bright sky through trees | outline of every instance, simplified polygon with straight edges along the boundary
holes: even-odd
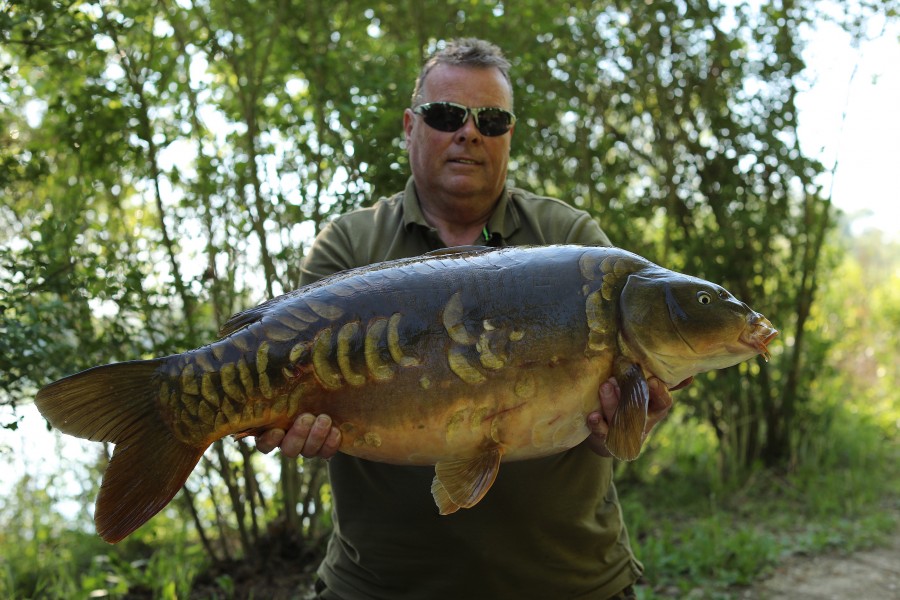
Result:
[[[854,219],[853,230],[857,234],[872,228],[880,229],[896,240],[900,239],[900,107],[900,28],[897,23],[883,30],[883,22],[870,22],[869,39],[853,49],[848,34],[832,24],[821,23],[806,36],[809,41],[805,56],[809,69],[810,89],[798,99],[800,128],[798,134],[805,153],[822,161],[826,169],[832,169],[837,161],[832,193],[833,203]]]

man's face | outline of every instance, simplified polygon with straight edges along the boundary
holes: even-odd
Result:
[[[412,171],[420,198],[463,197],[488,204],[497,199],[505,184],[512,131],[503,135],[491,137],[483,135],[476,127],[471,114],[460,129],[454,132],[439,131],[428,126],[420,116],[407,109],[404,115],[406,141]],[[495,68],[471,68],[437,64],[427,75],[422,88],[421,103],[447,101],[470,107],[498,107],[512,110],[511,90],[501,72]]]

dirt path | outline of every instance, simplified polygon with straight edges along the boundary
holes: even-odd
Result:
[[[900,600],[900,531],[886,547],[844,555],[837,553],[814,557],[796,557],[788,560],[773,576],[757,585],[741,599],[750,600]]]

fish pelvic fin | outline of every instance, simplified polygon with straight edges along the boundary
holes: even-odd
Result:
[[[453,501],[446,489],[437,476],[435,476],[433,480],[431,489],[434,500],[439,510],[439,514],[446,515],[454,513],[458,511],[460,506]]]
[[[104,474],[95,509],[95,524],[99,535],[108,543],[116,543],[130,534],[166,506],[180,489],[206,449],[190,445],[177,439],[160,412],[155,374],[165,358],[146,361],[133,361],[95,367],[49,384],[38,392],[35,403],[42,415],[56,428],[65,433],[90,440],[115,443],[115,450]]]
[[[615,375],[620,387],[620,399],[607,435],[606,447],[613,456],[621,460],[630,461],[636,459],[641,451],[647,419],[649,400],[649,387],[641,369],[638,365],[622,360],[616,362]]]
[[[498,446],[493,446],[475,457],[438,462],[435,466],[435,475],[432,485],[432,494],[441,515],[451,514],[461,508],[470,508],[479,502],[491,487],[496,479],[503,450]]]

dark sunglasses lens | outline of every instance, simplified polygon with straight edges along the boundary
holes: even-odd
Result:
[[[465,121],[467,111],[459,107],[447,104],[434,103],[423,108],[422,114],[426,124],[435,129],[446,132],[452,132],[461,128]]]
[[[480,111],[478,115],[478,128],[485,136],[497,136],[502,135],[509,131],[512,121],[512,115],[508,112],[502,109],[488,108]]]

